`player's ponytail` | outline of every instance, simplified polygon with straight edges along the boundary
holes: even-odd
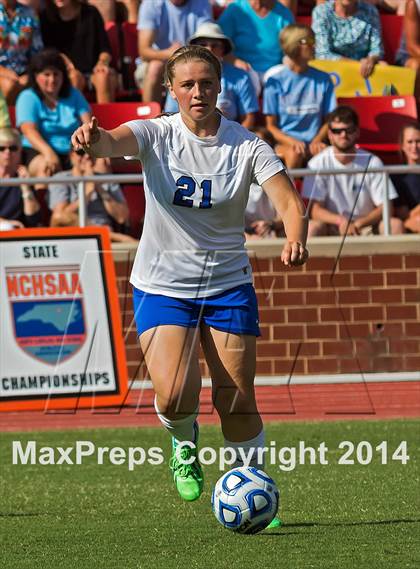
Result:
[[[175,68],[176,64],[199,60],[208,63],[214,70],[220,82],[222,72],[221,65],[218,59],[206,48],[196,45],[188,45],[180,48],[175,51],[166,63],[164,74],[164,83],[166,87],[172,85],[175,72]]]

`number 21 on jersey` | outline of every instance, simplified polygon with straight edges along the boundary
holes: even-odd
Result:
[[[196,192],[196,181],[189,176],[182,176],[176,181],[177,189],[174,195],[173,202],[174,205],[185,207],[194,207],[194,200],[189,198]],[[200,185],[202,192],[202,198],[198,206],[201,209],[207,209],[212,207],[211,197],[212,185],[212,180],[203,180]]]

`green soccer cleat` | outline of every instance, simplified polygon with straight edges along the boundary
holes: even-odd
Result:
[[[193,501],[199,498],[203,490],[204,481],[202,469],[197,457],[197,448],[183,447],[180,453],[180,458],[182,462],[178,459],[175,453],[177,447],[179,443],[175,438],[172,438],[173,455],[170,460],[170,468],[172,471],[177,490],[182,499],[189,501]],[[198,424],[194,423],[195,437],[195,445],[198,440]],[[194,457],[194,461],[190,464],[183,464],[187,461]]]
[[[274,517],[272,521],[270,523],[265,529],[275,529],[280,528],[282,524],[281,520],[277,517]]]

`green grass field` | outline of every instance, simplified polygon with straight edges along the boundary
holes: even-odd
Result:
[[[420,421],[397,421],[276,424],[266,425],[267,441],[276,441],[277,448],[298,445],[300,440],[317,448],[323,440],[327,444],[329,465],[299,465],[290,472],[280,471],[276,465],[265,468],[276,479],[281,495],[280,516],[285,524],[280,530],[249,536],[237,535],[222,528],[212,514],[210,504],[211,489],[220,474],[216,466],[206,466],[206,489],[200,500],[194,503],[184,503],[179,500],[172,485],[168,469],[169,436],[160,429],[101,430],[2,434],[0,445],[0,569],[173,569],[177,568],[252,569],[282,568],[287,569],[333,569],[420,568],[420,478],[419,467]],[[38,446],[71,447],[78,440],[89,440],[99,446],[144,447],[158,446],[165,449],[165,463],[159,466],[142,465],[130,472],[126,465],[114,466],[107,461],[99,467],[92,458],[80,465],[12,465],[12,440],[23,442],[34,439]],[[374,448],[384,440],[388,443],[388,464],[381,464],[381,452],[374,451],[371,465],[339,465],[339,443],[346,440],[355,442],[368,441]],[[218,447],[222,444],[219,428],[202,427],[200,445]],[[409,458],[407,465],[391,459],[392,453],[403,439],[407,441]]]

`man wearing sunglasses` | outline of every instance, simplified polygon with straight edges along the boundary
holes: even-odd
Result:
[[[359,121],[357,113],[350,107],[338,106],[327,118],[329,140],[331,145],[309,161],[308,167],[313,170],[335,169],[338,173],[331,175],[323,175],[307,176],[304,181],[303,197],[309,200],[308,207],[311,219],[309,230],[309,236],[332,235],[364,235],[383,232],[382,212],[383,208],[383,193],[387,177],[386,173],[370,173],[369,169],[384,167],[382,161],[376,156],[357,147],[359,132]],[[391,217],[391,234],[398,234],[404,232],[401,220]],[[397,194],[392,182],[388,179],[389,199],[394,200]],[[363,173],[345,174],[339,172],[344,169],[360,169],[364,169]]]
[[[40,206],[30,186],[26,184],[18,186],[14,185],[6,186],[0,186],[0,230],[6,230],[21,229],[25,227],[33,227],[39,225],[41,220],[40,211]],[[21,146],[19,133],[15,129],[7,128],[0,128],[0,179],[18,177],[23,178],[28,176],[27,170],[21,163]]]

